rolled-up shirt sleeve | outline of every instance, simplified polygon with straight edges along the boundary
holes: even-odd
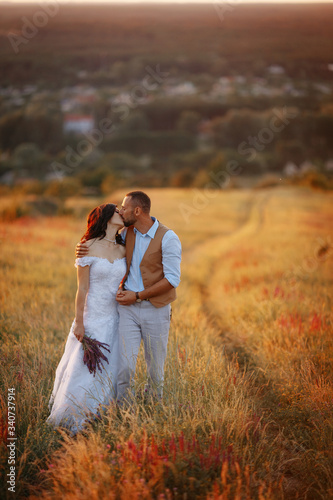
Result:
[[[181,251],[182,253],[181,243],[177,235],[171,230],[169,230],[164,234],[162,241],[162,261],[164,276],[174,288],[178,287],[180,280],[180,276],[181,272],[180,268],[181,260]]]

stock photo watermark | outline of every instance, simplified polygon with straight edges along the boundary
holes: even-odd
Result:
[[[225,15],[229,13],[234,11],[236,5],[237,6],[240,2],[240,0],[213,0],[213,5],[217,15],[222,23],[225,19]]]
[[[16,439],[17,441],[16,432],[16,405],[15,388],[8,388],[7,405],[7,420],[8,424],[7,433],[7,438],[8,458],[7,462],[9,467],[9,471],[6,476],[7,480],[8,487],[8,491],[15,493],[16,481]]]
[[[136,109],[148,96],[150,92],[157,89],[159,85],[161,85],[168,76],[170,72],[162,72],[158,63],[154,69],[149,66],[146,66],[145,69],[148,74],[144,77],[141,83],[134,86],[131,90],[128,96],[128,102],[120,104],[115,107],[113,111],[115,113],[120,113],[119,119],[123,121],[129,116],[131,110]]]
[[[297,117],[299,113],[295,110],[291,110],[285,107],[282,110],[275,109],[267,127],[263,127],[259,132],[257,136],[252,137],[250,136],[238,146],[238,153],[242,155],[249,155],[247,161],[251,162],[256,158],[258,151],[260,152],[264,150],[266,146],[272,142],[277,134],[281,132],[285,127],[289,125],[291,120]]]
[[[209,202],[219,194],[219,189],[224,189],[230,184],[231,178],[239,175],[243,172],[243,168],[237,160],[231,160],[227,162],[225,167],[216,172],[210,171],[208,174],[211,180],[205,184],[202,189],[193,189],[193,198],[191,204],[185,203],[180,203],[179,208],[185,223],[189,223],[192,215],[197,215],[208,206]],[[258,152],[262,152],[268,144],[272,142],[278,133],[285,129],[290,123],[294,119],[300,114],[297,110],[285,107],[282,109],[273,109],[273,115],[269,121],[268,126],[261,128],[256,137],[248,136],[247,140],[240,143],[237,149],[238,154],[242,156],[247,156],[246,161],[250,163],[256,158]]]
[[[58,13],[60,8],[60,4],[57,0],[47,0],[39,4],[41,8],[35,11],[31,18],[24,16],[21,17],[22,24],[20,33],[15,33],[11,32],[6,35],[12,47],[15,54],[19,54],[20,47],[28,44],[30,40],[34,38],[38,34],[40,29],[45,27],[48,23],[50,19],[55,17]],[[62,1],[61,3],[68,3]]]
[[[64,175],[72,173],[81,163],[84,159],[86,157],[94,151],[102,142],[105,136],[111,134],[115,127],[111,119],[105,118],[100,120],[98,128],[93,129],[91,132],[83,134],[85,138],[79,141],[75,149],[67,145],[65,148],[66,155],[64,164],[56,161],[52,162],[51,165],[52,169],[56,175],[61,179]]]

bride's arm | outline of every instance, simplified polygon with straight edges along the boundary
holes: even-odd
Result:
[[[82,342],[85,333],[84,328],[83,319],[84,307],[87,293],[89,289],[89,265],[83,267],[78,265],[77,270],[77,278],[78,286],[76,295],[75,306],[75,319],[74,334],[79,341]]]

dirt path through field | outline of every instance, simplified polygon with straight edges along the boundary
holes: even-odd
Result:
[[[191,261],[187,268],[188,277],[192,285],[200,287],[203,308],[211,320],[216,319],[220,312],[212,309],[210,300],[215,288],[220,285],[216,271],[223,263],[224,256],[228,254],[237,248],[242,247],[242,244],[255,235],[264,228],[265,214],[265,208],[272,196],[270,193],[263,193],[261,192],[250,197],[246,205],[246,210],[248,210],[248,215],[245,221],[236,229],[229,234],[221,236],[217,230],[216,237],[207,241],[202,244],[197,246],[191,255]]]
[[[219,271],[221,267],[228,264],[228,256],[236,250],[245,246],[261,231],[265,229],[265,210],[272,194],[260,193],[250,200],[248,217],[242,225],[229,235],[222,237],[219,241],[214,244],[215,249],[214,254],[207,259],[209,266],[208,274],[209,278],[205,283],[200,284],[201,297],[204,310],[209,319],[219,331],[225,342],[229,347],[230,354],[237,353],[245,355],[244,350],[240,348],[239,343],[236,344],[234,335],[229,335],[225,328],[226,326],[223,317],[223,308],[216,307],[216,301],[213,297],[218,289],[221,296],[221,277]]]
[[[187,278],[200,294],[203,311],[209,323],[217,333],[217,339],[211,339],[218,346],[222,346],[228,357],[232,358],[236,355],[240,365],[246,365],[257,373],[261,383],[267,386],[267,382],[262,371],[256,365],[250,353],[246,348],[246,343],[230,329],[223,315],[223,306],[220,301],[224,295],[219,271],[222,266],[229,265],[228,260],[233,253],[247,245],[256,235],[265,230],[265,217],[267,205],[273,198],[273,193],[261,192],[250,196],[243,210],[248,210],[248,215],[238,228],[227,235],[222,236],[217,232],[216,237],[196,247],[191,256],[192,263],[186,269]],[[215,298],[218,293],[218,299]]]

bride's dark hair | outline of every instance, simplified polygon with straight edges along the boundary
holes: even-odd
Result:
[[[88,214],[87,221],[87,227],[86,231],[82,237],[80,242],[89,240],[95,238],[103,239],[106,234],[107,224],[114,214],[116,209],[116,205],[108,203],[110,204],[103,204],[95,208]],[[118,244],[124,244],[121,237],[117,232],[116,236],[116,240]]]

